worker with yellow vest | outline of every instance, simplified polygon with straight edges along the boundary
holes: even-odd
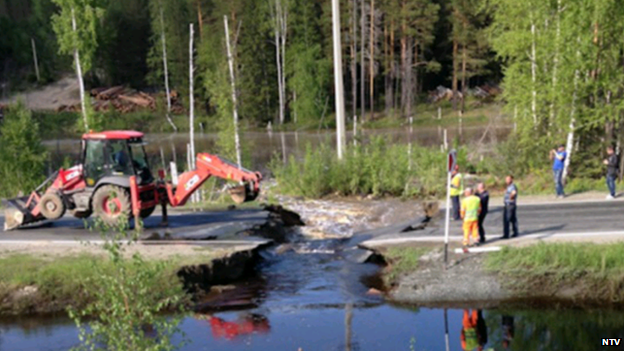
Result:
[[[460,213],[460,196],[464,191],[464,187],[463,176],[459,171],[459,167],[460,166],[456,165],[451,174],[452,176],[450,188],[450,195],[452,203],[453,215],[453,220],[461,220]]]
[[[480,198],[473,194],[472,188],[467,188],[464,193],[465,198],[463,199],[461,209],[461,216],[463,220],[463,229],[464,233],[463,246],[467,247],[471,241],[469,237],[471,233],[475,244],[477,244],[479,239],[478,224],[478,218],[481,208]]]

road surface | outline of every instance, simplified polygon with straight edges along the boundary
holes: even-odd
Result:
[[[155,233],[162,235],[166,233],[173,239],[198,240],[226,239],[234,237],[235,233],[266,223],[268,216],[268,212],[261,210],[234,210],[230,211],[205,211],[189,213],[169,213],[169,226],[165,228],[160,226],[161,216],[156,214],[144,220],[144,235],[149,235]],[[70,216],[66,216],[58,220],[45,225],[32,228],[21,229],[5,232],[0,231],[0,246],[9,242],[24,241],[90,241],[102,239],[100,233],[86,229],[83,221]],[[0,213],[0,228],[4,227],[4,216]]]
[[[624,239],[624,201],[572,201],[561,200],[557,202],[526,204],[519,203],[517,210],[520,237],[538,239],[545,239],[556,238],[620,236]],[[445,212],[443,208],[438,215],[432,219],[425,229],[401,233],[402,229],[417,222],[406,222],[390,227],[360,233],[368,238],[362,242],[362,246],[373,247],[421,241],[441,241],[444,237],[444,218]],[[501,238],[503,231],[503,208],[499,206],[491,206],[485,221],[486,239],[491,242]],[[450,226],[450,236],[452,241],[459,241],[462,237],[461,221],[451,221]]]

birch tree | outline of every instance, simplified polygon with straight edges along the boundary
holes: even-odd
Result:
[[[235,148],[237,164],[240,169],[242,164],[241,157],[241,151],[239,134],[238,127],[238,117],[237,96],[234,71],[234,61],[231,48],[230,41],[229,29],[227,16],[224,16],[225,39],[226,43],[227,57],[229,70],[230,74],[230,78],[232,93],[233,116],[234,132]]]
[[[96,0],[52,0],[59,7],[60,12],[53,15],[51,19],[53,29],[56,34],[59,47],[60,54],[71,54],[73,57],[75,69],[80,91],[81,110],[85,132],[89,130],[90,118],[87,108],[87,99],[84,86],[83,75],[91,69],[94,56],[98,44],[97,39],[97,21],[103,14],[103,10],[97,6]]]

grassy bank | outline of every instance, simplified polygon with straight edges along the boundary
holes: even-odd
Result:
[[[384,270],[383,276],[384,282],[387,286],[392,286],[402,277],[413,271],[418,269],[420,258],[426,253],[431,251],[431,248],[423,247],[394,247],[389,247],[389,248],[382,253],[388,265]]]
[[[96,254],[83,254],[68,256],[56,256],[13,254],[0,258],[0,314],[42,313],[64,311],[68,306],[80,310],[92,302],[96,291],[103,287],[90,285],[90,281],[97,281],[99,272],[112,277],[122,271],[129,276],[137,276],[151,270],[160,273],[147,279],[145,288],[149,293],[147,303],[156,303],[170,296],[172,291],[182,291],[182,283],[176,275],[181,266],[208,263],[213,257],[208,253],[199,253],[194,256],[176,256],[165,261],[156,259],[143,259],[141,265],[131,259],[125,259],[120,263],[114,264],[109,257]],[[165,270],[153,269],[164,263]]]
[[[581,244],[569,243],[560,243],[546,244],[542,243],[533,246],[518,248],[505,247],[502,251],[489,254],[485,260],[486,269],[499,274],[502,278],[503,283],[520,294],[524,293],[528,294],[539,291],[545,294],[562,295],[568,295],[577,299],[601,300],[622,303],[624,300],[624,243],[602,244],[585,243]]]

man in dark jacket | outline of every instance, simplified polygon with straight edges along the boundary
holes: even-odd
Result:
[[[619,159],[613,147],[608,145],[607,150],[608,157],[602,162],[607,166],[606,180],[607,184],[610,194],[605,198],[610,199],[614,199],[616,195],[616,188],[615,181],[618,175],[619,169]]]
[[[481,203],[481,211],[478,218],[478,226],[480,239],[479,242],[480,244],[485,243],[486,239],[485,236],[485,232],[483,224],[486,216],[488,212],[489,198],[489,194],[485,187],[484,183],[479,183],[477,186],[477,194],[480,199]]]

